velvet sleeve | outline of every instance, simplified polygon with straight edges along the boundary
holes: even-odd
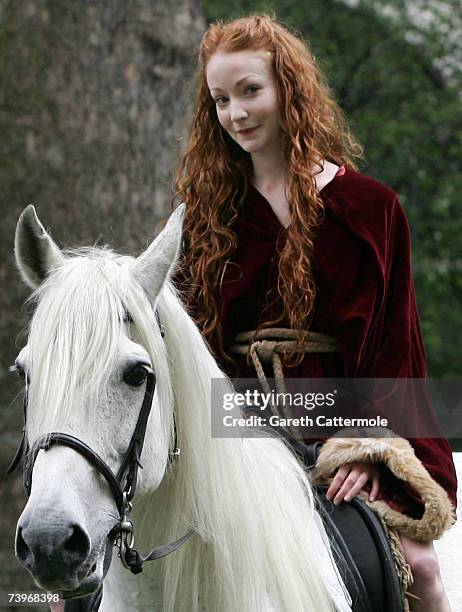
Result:
[[[425,354],[419,322],[411,270],[411,246],[409,225],[396,195],[388,188],[379,191],[364,205],[364,198],[357,198],[343,204],[339,203],[334,211],[361,241],[361,263],[355,283],[338,308],[333,330],[345,358],[345,376],[359,378],[425,378],[427,374]],[[434,480],[444,488],[455,508],[457,483],[450,445],[444,437],[427,437],[409,439],[415,452]],[[404,486],[400,486],[391,478],[384,478],[382,490],[389,503],[397,509],[412,514],[416,512],[416,496]],[[423,411],[432,411],[431,406],[413,399],[406,406],[406,418],[418,423]],[[425,418],[431,420],[434,415],[425,413]]]

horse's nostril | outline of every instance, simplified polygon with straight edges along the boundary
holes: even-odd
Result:
[[[16,554],[18,559],[26,568],[35,573],[40,569],[43,574],[56,573],[60,571],[69,571],[69,568],[79,568],[88,558],[91,546],[89,537],[82,528],[75,524],[61,525],[56,525],[52,528],[46,529],[39,529],[35,525],[23,524],[17,528],[16,543]]]
[[[62,544],[63,556],[68,555],[83,560],[86,558],[90,550],[90,542],[88,537],[84,531],[77,525],[73,525],[71,533],[67,540]]]
[[[16,555],[18,559],[27,567],[31,567],[33,558],[33,555],[29,547],[26,543],[23,537],[22,532],[22,527],[19,527],[17,532],[16,541]]]

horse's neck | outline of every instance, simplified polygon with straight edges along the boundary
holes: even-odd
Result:
[[[152,561],[144,563],[142,574],[134,575],[124,567],[114,552],[110,569],[104,582],[103,597],[100,612],[125,612],[129,610],[136,612],[144,612],[148,610],[155,612],[162,610],[161,566],[159,561]],[[154,547],[167,543],[166,538],[169,527],[169,520],[168,501],[171,490],[169,482],[164,482],[156,492],[137,496],[130,518],[133,522],[135,531],[135,542],[134,546],[143,556],[150,552]]]
[[[119,559],[114,555],[110,569],[104,581],[103,592],[103,597],[99,612],[134,612],[144,612],[148,610],[155,612],[160,612],[162,608],[161,582],[159,568],[159,562],[155,561],[145,564],[142,574],[134,575],[123,567]],[[134,546],[141,549],[143,545],[143,540],[140,536],[138,544]],[[146,553],[143,547],[142,553]]]

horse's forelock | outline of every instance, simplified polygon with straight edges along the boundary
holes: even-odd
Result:
[[[123,328],[126,308],[124,298],[130,291],[130,279],[128,271],[128,258],[116,256],[108,250],[86,249],[73,252],[64,265],[52,272],[34,295],[37,305],[30,327],[29,342],[31,381],[29,392],[29,403],[32,408],[29,417],[29,429],[37,433],[45,433],[55,428],[62,419],[67,419],[71,413],[76,394],[84,395],[89,406],[97,401],[108,380],[117,352],[117,348]]]

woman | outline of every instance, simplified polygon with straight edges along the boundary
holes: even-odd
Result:
[[[190,140],[176,176],[176,192],[187,204],[184,235],[184,259],[181,273],[184,295],[213,352],[232,376],[255,376],[246,357],[233,355],[236,334],[278,326],[297,330],[296,339],[284,359],[284,376],[293,377],[423,378],[427,374],[410,270],[410,246],[408,225],[395,193],[389,187],[357,172],[354,160],[362,151],[344,123],[344,118],[325,83],[307,46],[296,36],[267,16],[255,16],[209,27],[200,46],[200,84]],[[451,503],[455,506],[456,478],[449,444],[443,438],[411,440],[415,453],[429,472],[430,489],[442,500],[441,530],[415,528],[423,514],[421,499],[376,458],[350,452],[348,461],[341,465],[331,464],[338,451],[338,440],[334,437],[325,444],[320,459],[333,475],[327,495],[336,503],[349,502],[361,489],[369,490],[369,500],[385,499],[392,511],[412,522],[413,528],[401,533],[401,542],[415,579],[410,602],[412,611],[450,611],[430,538],[439,535],[451,522]],[[303,349],[303,329],[333,336],[340,352],[309,353]],[[409,418],[418,418],[418,404],[408,406]]]

